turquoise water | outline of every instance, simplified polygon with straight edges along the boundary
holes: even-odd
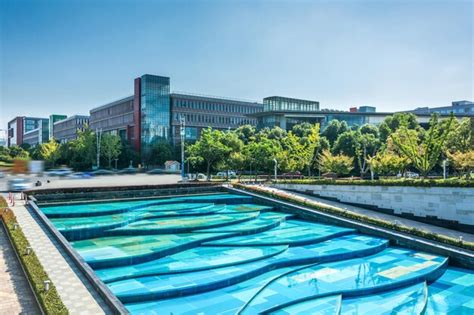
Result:
[[[132,314],[254,314],[258,313],[291,314],[424,314],[474,314],[474,271],[450,266],[447,257],[391,246],[386,239],[363,235],[352,229],[301,220],[295,216],[277,211],[269,206],[257,204],[251,197],[229,194],[196,195],[122,202],[90,203],[75,205],[43,206],[42,210],[82,257],[95,271],[97,275],[124,304]]]

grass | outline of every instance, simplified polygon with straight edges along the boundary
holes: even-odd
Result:
[[[364,215],[332,207],[319,205],[310,201],[303,201],[288,194],[279,192],[278,193],[272,192],[256,187],[247,186],[240,184],[233,184],[233,186],[237,188],[291,203],[303,206],[322,212],[354,220],[360,222],[412,235],[435,241],[449,245],[462,248],[469,250],[474,251],[474,243],[470,242],[466,242],[462,240],[434,233],[425,231],[415,228],[413,228],[383,220],[374,218]]]
[[[28,255],[26,250],[30,245],[24,234],[19,226],[17,221],[12,211],[8,207],[6,200],[2,197],[0,197],[0,216],[6,227],[6,229],[19,256],[21,263],[27,274],[29,281],[33,288],[34,292],[38,299],[44,312],[47,314],[68,314],[68,310],[61,300],[57,291],[53,283],[50,283],[49,290],[45,292],[44,281],[49,280],[48,276],[35,253],[32,250]]]

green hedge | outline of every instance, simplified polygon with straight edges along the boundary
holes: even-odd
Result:
[[[462,241],[461,240],[434,233],[428,232],[418,229],[396,224],[391,222],[344,210],[331,207],[318,205],[311,202],[307,202],[278,193],[271,192],[254,187],[242,185],[243,184],[233,184],[234,187],[244,190],[267,196],[284,201],[285,201],[310,208],[323,212],[343,217],[357,221],[397,231],[432,240],[442,243],[474,251],[474,243]]]
[[[32,286],[44,312],[47,314],[68,314],[68,310],[61,300],[53,283],[50,283],[48,292],[44,290],[44,280],[48,280],[49,278],[42,266],[36,255],[32,250],[28,256],[26,253],[26,248],[30,246],[19,225],[15,230],[13,225],[18,224],[15,217],[10,209],[5,208],[7,205],[5,200],[0,196],[0,201],[1,215],[2,219],[5,224],[7,231],[20,258],[21,263],[25,270]]]
[[[299,184],[322,185],[349,185],[372,186],[396,186],[419,187],[474,187],[474,181],[472,181],[461,179],[449,179],[445,180],[441,179],[436,180],[422,179],[392,179],[368,180],[357,180],[343,179],[339,180],[327,179],[298,179],[294,180],[281,180],[273,181],[274,183],[285,184]]]

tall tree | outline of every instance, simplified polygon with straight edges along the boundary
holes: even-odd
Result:
[[[224,135],[221,131],[217,130],[212,130],[212,128],[208,128],[203,130],[202,130],[200,138],[193,144],[188,147],[187,151],[188,159],[191,163],[195,164],[200,163],[205,163],[206,169],[207,178],[209,181],[210,177],[211,167],[215,164],[219,163],[225,156],[231,150],[222,142]]]
[[[322,133],[322,137],[323,136],[328,140],[331,145],[332,146],[335,142],[339,136],[341,134],[349,130],[349,129],[346,122],[344,121],[339,121],[334,119],[329,122],[329,123],[324,129]]]
[[[414,167],[418,170],[424,178],[428,173],[437,163],[451,128],[451,125],[454,119],[453,115],[448,119],[444,129],[438,119],[438,115],[433,115],[430,120],[429,130],[421,134],[412,129],[409,129],[405,126],[400,127],[397,131],[390,136],[394,144],[401,153],[410,160]]]
[[[54,167],[55,167],[56,162],[60,157],[61,156],[59,148],[60,148],[60,144],[54,139],[50,139],[49,142],[41,144],[40,150],[40,154],[46,162]]]
[[[405,127],[408,129],[416,129],[420,128],[415,115],[411,113],[395,113],[394,115],[386,117],[383,122],[379,125],[380,141],[385,142],[391,134],[397,131],[401,127]]]
[[[121,140],[119,136],[106,133],[101,138],[101,155],[108,161],[108,165],[110,169],[112,166],[112,160],[117,159],[118,159],[122,149]]]

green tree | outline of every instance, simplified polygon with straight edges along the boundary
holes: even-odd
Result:
[[[388,151],[383,152],[378,152],[375,156],[368,158],[368,162],[372,171],[380,175],[394,175],[399,173],[403,173],[407,168],[410,162],[406,157],[401,157],[395,153]]]
[[[332,151],[335,154],[341,154],[354,157],[356,156],[356,152],[358,140],[358,134],[357,132],[352,130],[348,130],[339,135],[337,139],[334,143]]]
[[[100,150],[101,156],[105,158],[108,162],[108,167],[111,168],[112,166],[112,160],[117,159],[118,159],[119,156],[121,152],[122,148],[121,140],[119,136],[107,133],[101,136],[101,146]]]
[[[408,158],[416,169],[417,169],[424,178],[432,168],[436,165],[441,154],[448,136],[454,116],[451,116],[445,126],[447,128],[442,128],[437,115],[433,115],[430,120],[430,124],[429,130],[421,134],[413,129],[409,129],[405,126],[400,127],[397,131],[390,136],[394,144],[404,157]]]
[[[444,151],[448,151],[451,153],[458,152],[456,151],[465,152],[474,149],[474,145],[472,145],[473,132],[471,129],[471,119],[466,117],[467,118],[463,118],[461,122],[458,122],[455,118],[453,121],[446,140],[445,144]],[[442,125],[443,129],[446,129],[446,126],[449,120],[443,120]]]
[[[454,153],[447,153],[449,158],[451,162],[454,166],[456,170],[461,174],[459,175],[465,175],[468,180],[472,177],[470,175],[472,170],[474,170],[474,150],[464,152],[458,151]]]
[[[362,179],[370,168],[370,164],[368,162],[376,153],[380,146],[379,140],[374,134],[370,132],[364,133],[357,132],[356,135],[355,153],[355,157],[357,160],[358,166],[360,173]]]
[[[153,142],[147,156],[144,157],[144,159],[148,165],[164,165],[165,161],[172,160],[174,156],[174,152],[172,144],[168,141],[164,139],[158,139]]]
[[[188,146],[187,151],[188,160],[195,165],[195,164],[202,163],[206,164],[206,170],[207,178],[209,181],[210,177],[211,168],[214,164],[218,163],[232,150],[223,143],[224,133],[218,130],[212,130],[212,128],[208,128],[203,130],[202,130],[200,138],[192,145]]]
[[[273,160],[277,158],[278,154],[281,150],[281,146],[279,142],[275,140],[269,139],[263,136],[259,141],[255,141],[249,144],[247,149],[248,153],[249,161],[254,168],[256,172],[256,179],[259,171],[271,171],[273,168],[274,162]]]
[[[282,150],[278,151],[276,156],[280,169],[284,171],[291,171],[291,172],[303,169],[305,167],[304,152],[304,145],[301,144],[300,138],[295,135],[291,130],[281,141]]]
[[[27,151],[22,148],[18,146],[11,146],[9,149],[9,154],[12,159],[29,159],[29,155],[28,151]]]
[[[237,170],[237,171],[243,169],[241,164],[243,162],[244,156],[239,153],[242,152],[244,144],[239,138],[236,133],[232,131],[227,131],[229,132],[224,132],[221,141],[222,143],[227,149],[222,158],[219,164],[219,167],[224,170],[226,170],[226,178],[228,181],[229,171],[230,169]]]
[[[250,125],[242,125],[244,126],[239,126],[235,131],[236,134],[241,141],[245,144],[247,144],[254,139],[256,134],[256,128]]]
[[[402,126],[408,129],[416,129],[420,128],[415,115],[411,113],[395,113],[394,115],[386,117],[383,122],[379,126],[380,141],[384,142],[388,139],[390,135],[398,130]]]
[[[339,121],[334,119],[329,122],[329,123],[324,129],[322,133],[322,137],[323,135],[329,142],[331,146],[333,145],[339,136],[341,134],[349,130],[349,129],[346,122],[344,121]]]
[[[354,161],[353,158],[342,154],[336,155],[331,154],[330,150],[324,150],[320,155],[319,159],[319,163],[323,172],[331,172],[335,173],[339,175],[346,175],[350,173],[353,168]]]
[[[56,161],[60,158],[61,154],[60,149],[59,151],[60,145],[55,139],[50,139],[49,142],[41,144],[40,147],[40,154],[46,162],[47,163],[51,165],[53,167],[55,167]]]
[[[79,131],[77,139],[69,142],[68,149],[71,151],[67,153],[71,158],[69,165],[75,169],[80,171],[85,170],[91,169],[96,160],[96,134],[89,128],[87,128],[83,131]]]

